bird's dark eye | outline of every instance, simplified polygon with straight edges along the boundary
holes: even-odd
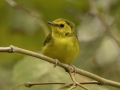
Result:
[[[60,28],[61,26],[63,29],[64,25],[65,24],[60,24]]]

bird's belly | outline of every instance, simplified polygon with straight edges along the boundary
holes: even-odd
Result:
[[[79,50],[78,49],[78,43],[76,47],[74,43],[75,42],[69,42],[65,40],[60,40],[62,41],[56,42],[51,46],[46,48],[47,50],[48,51],[44,53],[45,55],[55,59],[57,59],[61,62],[64,63],[68,63],[72,61],[76,58],[77,55]]]

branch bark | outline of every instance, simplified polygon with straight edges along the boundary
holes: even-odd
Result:
[[[28,83],[20,84],[15,86],[11,89],[9,90],[14,90],[19,87],[23,86],[30,87],[37,85],[47,85],[54,84],[65,85],[63,87],[67,86],[65,87],[70,86],[74,85],[72,84],[74,83],[61,82],[26,82]],[[96,81],[90,81],[86,82],[80,82],[80,84],[98,84],[98,82]]]
[[[13,53],[16,53],[14,52],[19,53],[31,56],[41,59],[54,64],[56,63],[54,59],[51,58],[38,53],[27,50],[17,47],[11,45],[8,47],[0,47],[0,52],[4,52]],[[115,87],[120,88],[120,83],[119,82],[111,81],[113,80],[108,80],[106,79],[91,73],[83,70],[75,67],[76,73],[79,74],[80,74],[87,77],[92,79],[98,82],[99,85],[106,85]],[[68,70],[69,69],[69,65],[62,63],[60,63],[57,65],[63,68]],[[74,70],[73,67],[72,68],[71,66],[72,70]]]
[[[66,82],[30,82],[23,84],[28,87],[30,87],[34,85],[44,85],[49,84],[47,85],[54,84],[59,84],[64,85],[69,83]],[[79,84],[98,84],[98,82],[96,81],[91,81],[87,82],[82,82]],[[72,83],[68,84],[72,86],[74,84]]]

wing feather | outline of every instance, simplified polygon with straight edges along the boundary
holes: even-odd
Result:
[[[43,46],[46,46],[52,39],[52,37],[51,32],[46,38],[43,44]]]

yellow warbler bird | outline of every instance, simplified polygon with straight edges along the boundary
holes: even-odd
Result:
[[[52,22],[48,21],[48,24],[50,24],[52,28],[52,32],[48,35],[44,42],[43,48],[42,49],[42,53],[45,55],[54,59],[56,59],[63,63],[67,63],[66,64],[71,62],[77,57],[79,50],[79,46],[78,39],[76,34],[75,27],[74,23],[73,23],[70,21],[66,19],[60,18],[57,19]]]

